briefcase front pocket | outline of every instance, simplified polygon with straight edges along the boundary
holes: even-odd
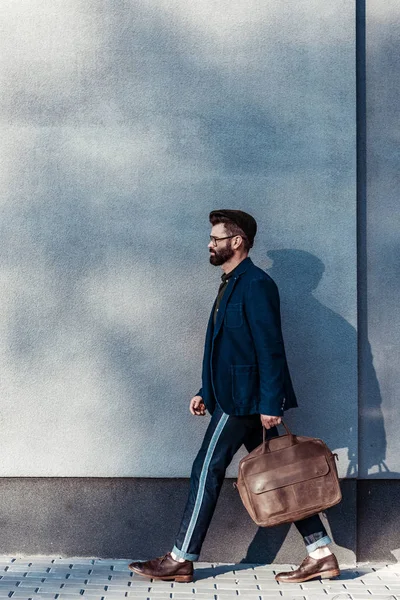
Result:
[[[305,472],[307,475],[307,482],[314,478],[324,477],[329,471],[329,466],[325,456],[321,455],[300,461],[260,473],[256,473],[248,476],[248,484],[249,488],[253,494],[258,494],[278,489],[290,485],[295,485],[304,481]]]
[[[277,518],[283,514],[289,515],[295,506],[301,505],[305,508],[314,503],[316,498],[320,496],[324,486],[325,477],[329,471],[329,466],[326,457],[322,455],[259,473],[255,473],[247,478],[250,494],[256,496],[253,501],[254,512],[258,521],[262,522],[267,519]],[[304,482],[305,471],[307,475],[307,481]]]

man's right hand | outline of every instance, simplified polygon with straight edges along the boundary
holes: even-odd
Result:
[[[190,411],[193,415],[198,416],[204,416],[206,413],[206,408],[204,403],[202,397],[197,395],[197,396],[193,397],[190,402]]]
[[[281,423],[282,421],[282,417],[280,416],[272,416],[268,415],[260,414],[261,421],[263,426],[267,429],[269,429]]]

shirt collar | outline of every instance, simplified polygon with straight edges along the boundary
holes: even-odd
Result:
[[[237,265],[234,269],[227,273],[223,273],[221,276],[221,279],[224,284],[236,271],[243,261]]]

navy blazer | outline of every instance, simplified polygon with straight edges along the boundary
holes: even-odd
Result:
[[[206,334],[202,373],[202,387],[197,394],[202,397],[208,411],[212,414],[217,402],[225,413],[233,415],[263,414],[281,416],[286,409],[297,406],[297,402],[287,364],[281,328],[280,303],[278,289],[272,278],[264,271],[257,267],[248,256],[235,269],[229,280],[218,310],[215,326],[213,324],[214,303],[209,320]]]

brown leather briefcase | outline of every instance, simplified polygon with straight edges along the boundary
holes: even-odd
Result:
[[[254,522],[260,526],[272,526],[305,518],[339,503],[342,498],[335,461],[336,454],[333,454],[321,439],[294,435],[282,421],[287,433],[267,440],[265,427],[263,430],[263,443],[240,461],[238,480],[234,485],[238,490],[244,505]]]

